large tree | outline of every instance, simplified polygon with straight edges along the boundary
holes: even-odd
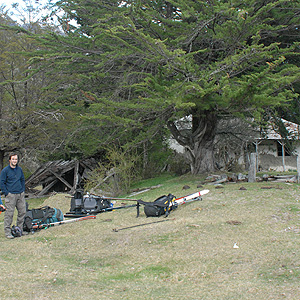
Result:
[[[225,116],[230,117],[250,118],[259,121],[267,112],[274,111],[283,105],[287,105],[297,97],[293,86],[299,81],[299,69],[293,57],[299,52],[299,1],[238,0],[226,1],[200,1],[188,0],[166,1],[134,0],[130,1],[76,0],[67,0],[56,3],[65,13],[61,19],[66,31],[66,35],[43,35],[40,40],[52,51],[36,55],[36,60],[54,64],[55,68],[67,70],[78,79],[76,86],[90,110],[90,120],[101,129],[107,128],[110,137],[117,127],[120,139],[133,140],[135,145],[146,141],[146,136],[157,136],[163,126],[167,127],[175,139],[185,147],[187,156],[194,174],[215,170],[214,145],[218,121]],[[190,123],[182,127],[179,121],[186,116],[190,116]],[[71,25],[74,19],[76,26]]]

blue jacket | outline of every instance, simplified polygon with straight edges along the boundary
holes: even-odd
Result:
[[[1,191],[5,194],[5,197],[8,193],[17,194],[21,193],[25,191],[25,180],[23,172],[21,168],[17,164],[16,168],[11,168],[9,164],[8,166],[4,168],[1,172],[0,177],[0,187]]]

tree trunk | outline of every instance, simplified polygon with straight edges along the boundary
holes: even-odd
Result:
[[[207,111],[200,113],[196,111],[192,114],[192,119],[191,123],[192,127],[189,131],[187,128],[181,128],[173,122],[169,121],[168,126],[173,136],[179,144],[185,147],[186,152],[190,165],[192,174],[199,174],[203,173],[212,172],[216,169],[215,165],[214,152],[214,142],[216,134],[217,122],[217,115],[213,112]]]
[[[198,143],[195,143],[193,149],[188,149],[187,154],[187,156],[190,162],[191,172],[191,173],[195,175],[197,174],[201,174],[215,171],[215,164],[213,147],[213,143],[212,141],[208,141],[208,142],[202,140]]]

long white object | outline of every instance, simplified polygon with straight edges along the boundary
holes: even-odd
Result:
[[[210,190],[203,190],[198,192],[185,196],[175,199],[175,201],[179,204],[183,204],[188,201],[195,199],[197,199],[197,198],[202,196],[210,192],[208,191]]]
[[[60,221],[47,224],[33,225],[32,228],[35,229],[39,229],[51,227],[65,224],[73,222],[76,222],[90,219],[94,219],[97,217],[94,215],[90,215],[92,216],[86,216],[78,218],[71,219],[67,220]]]

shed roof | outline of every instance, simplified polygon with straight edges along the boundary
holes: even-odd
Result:
[[[270,123],[267,127],[262,133],[259,139],[279,140],[285,139],[286,137],[282,136],[279,132],[278,127],[275,123]],[[287,132],[287,137],[289,139],[295,139],[299,140],[300,138],[300,125],[286,120],[282,118],[281,119],[283,125],[284,125]]]

